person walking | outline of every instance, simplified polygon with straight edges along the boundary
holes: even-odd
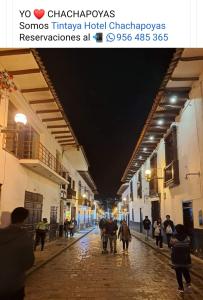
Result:
[[[159,246],[161,250],[163,247],[163,227],[161,218],[159,217],[154,223],[153,225],[154,229],[154,234],[156,239],[156,243],[157,247]]]
[[[36,235],[34,249],[36,252],[36,248],[39,243],[41,243],[41,251],[45,250],[44,249],[46,234],[48,231],[48,225],[47,218],[43,218],[43,220],[39,222],[36,226]]]
[[[143,224],[145,232],[145,240],[149,240],[149,234],[151,226],[151,222],[148,217],[149,216],[145,216],[145,219],[143,220]]]
[[[28,217],[29,211],[23,207],[16,207],[11,214],[11,224],[4,228],[0,229],[0,299],[5,300],[23,300],[25,295],[24,289],[25,283],[25,272],[32,267],[34,262],[33,243],[31,236],[29,236],[28,232],[23,228],[23,224],[26,218]]]
[[[123,252],[128,252],[129,243],[131,240],[131,235],[130,230],[125,220],[124,219],[119,229],[118,234],[118,238],[120,237],[121,242],[122,240],[123,246]]]
[[[103,230],[105,227],[107,223],[107,222],[106,218],[101,218],[99,222],[99,225],[101,237],[102,237]]]
[[[104,254],[108,253],[107,247],[108,245],[108,236],[107,231],[105,225],[102,230],[101,236],[102,242],[102,248],[103,246],[102,254]]]
[[[110,244],[110,252],[115,254],[116,253],[117,253],[116,245],[117,243],[117,232],[118,228],[117,224],[113,221],[113,218],[109,218],[111,219],[107,222],[106,227],[106,231],[108,235],[108,237]]]
[[[171,237],[170,243],[172,247],[171,257],[172,263],[173,268],[175,269],[177,282],[178,282],[178,292],[181,294],[185,293],[184,292],[183,279],[184,276],[186,283],[186,287],[187,289],[191,289],[191,279],[189,269],[191,266],[190,245],[190,239],[186,232],[184,225],[180,224],[179,224],[175,226],[175,235]]]
[[[76,227],[76,223],[74,222],[76,222],[74,218],[72,218],[69,225],[70,235],[70,237],[73,237],[74,235],[74,231]]]
[[[69,238],[68,237],[69,227],[70,223],[67,218],[64,222],[64,233],[65,237]]]
[[[170,219],[170,215],[166,215],[166,220],[164,222],[164,231],[166,235],[168,247],[170,248],[171,247],[170,242],[172,235],[174,231],[174,224],[172,220]]]

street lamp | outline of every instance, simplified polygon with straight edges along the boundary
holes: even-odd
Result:
[[[150,182],[152,178],[150,177],[152,177],[152,173],[150,169],[146,169],[148,170],[145,170],[145,177],[146,181]]]
[[[18,113],[16,114],[14,119],[17,125],[19,124],[21,126],[22,125],[26,125],[27,123],[27,118],[25,114],[21,113]]]
[[[152,177],[152,170],[151,169],[147,169],[146,171],[145,169],[145,177],[146,181],[150,182],[152,179],[164,179],[164,177]]]
[[[3,133],[18,132],[19,132],[20,129],[27,124],[27,118],[25,114],[21,113],[16,113],[15,117],[14,118],[15,124],[16,122],[17,127],[16,129],[6,128],[1,129],[0,132]]]

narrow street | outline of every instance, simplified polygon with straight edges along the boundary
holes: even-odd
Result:
[[[174,272],[170,267],[167,260],[161,255],[137,239],[133,238],[130,247],[128,255],[122,253],[121,243],[118,241],[118,254],[114,255],[110,254],[104,255],[101,254],[101,242],[99,232],[96,228],[95,230],[83,238],[43,267],[36,271],[27,278],[26,300],[44,300],[65,299],[69,300],[74,299],[124,299],[140,299],[163,300],[167,299],[171,300],[180,298],[177,294],[177,287]],[[202,292],[194,285],[192,294],[185,294],[184,299],[202,299]]]

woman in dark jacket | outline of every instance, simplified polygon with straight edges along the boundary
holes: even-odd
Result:
[[[178,290],[181,293],[185,292],[184,291],[182,275],[185,279],[187,288],[191,288],[191,279],[189,269],[191,265],[190,246],[190,239],[187,235],[184,226],[181,224],[179,224],[175,226],[175,230],[176,234],[172,237],[170,242],[172,247],[172,251],[171,256],[173,268],[174,268],[176,272],[176,276],[179,287]]]
[[[123,244],[123,252],[128,252],[129,241],[131,241],[131,235],[130,230],[125,220],[123,220],[121,225],[119,229],[118,236],[122,242]]]

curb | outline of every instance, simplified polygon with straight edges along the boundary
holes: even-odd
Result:
[[[59,255],[64,251],[69,248],[81,239],[87,235],[95,229],[95,227],[91,229],[87,232],[82,235],[76,239],[74,240],[66,246],[61,249],[52,255],[44,261],[38,265],[37,265],[32,268],[27,272],[26,273],[26,277],[27,277],[40,268],[52,260]]]
[[[170,259],[170,255],[166,253],[163,252],[157,248],[156,248],[148,242],[144,240],[140,237],[133,233],[131,233],[133,237],[134,237],[140,241],[144,243],[150,247],[157,252],[158,252],[167,258]],[[196,277],[202,280],[203,280],[203,276],[195,271],[191,269],[190,272],[192,274]]]

